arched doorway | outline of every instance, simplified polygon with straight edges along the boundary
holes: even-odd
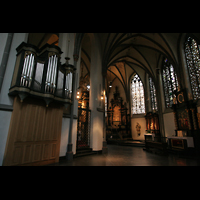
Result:
[[[90,37],[86,34],[85,34],[82,41],[81,46],[81,59],[80,68],[79,85],[77,94],[78,104],[78,111],[77,132],[77,137],[76,150],[81,149],[90,148],[90,127],[91,111],[89,108],[89,103],[90,83],[90,56],[91,52]]]

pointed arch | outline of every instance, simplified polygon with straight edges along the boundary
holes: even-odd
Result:
[[[190,86],[192,91],[193,99],[196,100],[200,98],[200,56],[199,49],[200,51],[200,46],[195,39],[189,36],[188,36],[185,42],[185,47],[184,49],[186,62],[187,64],[188,73],[190,81]]]
[[[132,80],[131,81],[131,100],[132,98],[131,105],[131,111],[132,115],[135,114],[144,114],[145,112],[145,101],[144,90],[144,86],[142,81],[138,74],[135,73],[133,76]]]

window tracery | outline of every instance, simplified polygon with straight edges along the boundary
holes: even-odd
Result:
[[[157,111],[158,110],[157,105],[156,92],[155,85],[151,77],[149,77],[150,94],[151,104],[152,111]]]
[[[163,83],[165,98],[165,104],[167,108],[172,107],[173,102],[173,98],[176,97],[176,94],[175,94],[178,89],[178,84],[177,75],[172,64],[169,62],[167,58],[163,60],[163,66],[162,75]]]
[[[191,86],[193,96],[194,100],[196,100],[200,98],[200,54],[199,56],[200,47],[197,43],[196,40],[190,37],[188,37],[185,43],[185,54],[187,66],[189,74]]]
[[[140,114],[145,113],[145,108],[144,93],[144,89],[143,84],[139,76],[138,75],[137,73],[133,78],[131,82],[131,86],[132,100],[132,106],[131,111],[132,109],[132,114]]]

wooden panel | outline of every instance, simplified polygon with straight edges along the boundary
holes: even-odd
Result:
[[[43,107],[41,107],[38,112],[38,116],[37,121],[35,132],[35,141],[41,141],[43,137],[44,132],[44,128],[45,112],[45,108]]]
[[[48,160],[49,158],[49,152],[50,154],[49,149],[49,144],[44,144],[43,147],[43,155],[42,153],[43,157],[42,155],[42,160]]]
[[[56,143],[54,144],[52,144],[51,153],[50,159],[51,157],[51,159],[56,157]]]
[[[22,146],[15,146],[13,153],[12,160],[12,164],[17,165],[21,163],[22,151]]]
[[[59,161],[59,153],[61,132],[63,109],[63,107],[55,104],[50,104],[48,108],[45,107],[45,103],[41,100],[25,99],[23,103],[21,103],[18,97],[15,97],[13,107],[13,111],[10,123],[9,132],[5,152],[3,165],[41,165]]]
[[[23,161],[21,162],[26,163],[32,162],[31,161],[31,157],[32,149],[33,145],[29,144],[31,145],[25,145],[24,152]]]
[[[33,159],[32,161],[35,162],[40,161],[41,158],[42,146],[41,144],[37,144],[35,145],[34,146]]]

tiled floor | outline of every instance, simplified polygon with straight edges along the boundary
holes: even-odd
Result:
[[[173,155],[169,154],[168,156],[163,156],[148,152],[144,151],[143,148],[139,147],[120,146],[116,145],[108,145],[108,153],[107,155],[103,154],[92,155],[83,157],[79,157],[75,158],[71,161],[69,161],[63,160],[58,163],[54,164],[51,164],[51,166],[200,166],[200,160],[194,159],[183,158],[176,156],[178,155]]]

